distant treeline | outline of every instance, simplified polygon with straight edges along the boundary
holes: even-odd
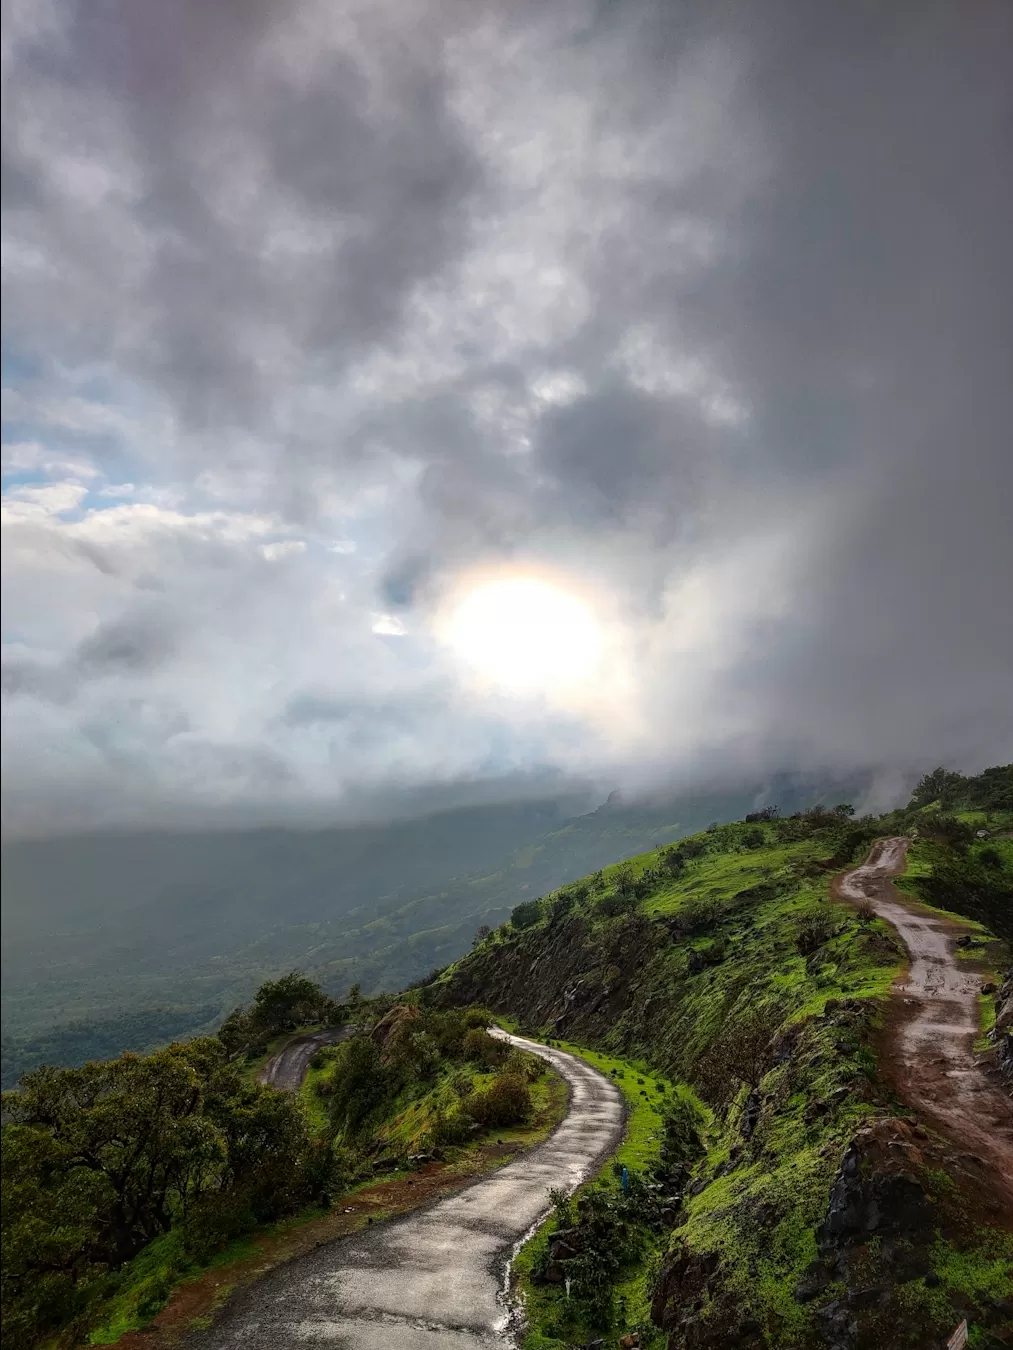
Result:
[[[91,1060],[111,1059],[124,1051],[144,1052],[204,1028],[219,1018],[221,1010],[215,1003],[186,1009],[153,1008],[102,1019],[88,1019],[62,1025],[49,1032],[22,1039],[4,1037],[2,1044],[2,1085],[4,1089],[14,1087],[23,1075],[44,1063],[75,1068]]]

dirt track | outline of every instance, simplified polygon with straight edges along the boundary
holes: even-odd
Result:
[[[567,1053],[498,1033],[548,1060],[570,1085],[570,1107],[563,1122],[544,1143],[471,1186],[405,1218],[377,1224],[280,1267],[237,1297],[211,1329],[188,1336],[186,1344],[196,1350],[278,1350],[324,1344],[347,1350],[487,1350],[509,1344],[503,1289],[512,1249],[546,1210],[549,1187],[575,1188],[616,1144],[622,1132],[623,1102],[617,1087],[585,1062]]]
[[[955,941],[963,930],[959,923],[937,914],[898,892],[889,879],[904,870],[909,839],[893,838],[876,841],[865,864],[838,879],[837,893],[853,901],[867,900],[897,931],[909,954],[909,968],[894,986],[896,1003],[886,1046],[887,1072],[902,1100],[953,1141],[987,1164],[989,1185],[1006,1192],[1013,1207],[1013,1104],[976,1063],[973,1047],[979,1028],[978,992],[982,976],[957,958]]]

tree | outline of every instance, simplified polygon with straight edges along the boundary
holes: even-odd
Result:
[[[217,1037],[204,1037],[145,1056],[130,1054],[72,1069],[40,1068],[25,1076],[18,1092],[4,1092],[4,1146],[9,1155],[15,1195],[46,1197],[43,1211],[50,1215],[72,1214],[78,1235],[76,1249],[81,1261],[116,1269],[176,1223],[185,1223],[194,1205],[206,1196],[241,1188],[256,1219],[275,1215],[296,1203],[307,1137],[303,1115],[289,1096],[243,1079]],[[25,1269],[45,1270],[50,1257],[36,1241]]]
[[[491,926],[483,924],[477,930],[472,943],[473,948],[478,946],[486,940],[490,935],[492,931]]]
[[[250,1013],[251,1023],[269,1038],[281,1032],[325,1018],[333,1003],[315,982],[294,971],[277,980],[265,982],[257,991]]]
[[[961,773],[946,770],[943,766],[938,766],[919,781],[912,795],[910,806],[921,808],[938,800],[943,809],[949,809],[953,802],[959,798],[969,782]]]

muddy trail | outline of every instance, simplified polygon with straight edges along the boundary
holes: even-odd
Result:
[[[928,1123],[987,1165],[990,1184],[1003,1195],[1013,1215],[1013,1105],[1000,1086],[990,1080],[975,1058],[974,1043],[979,1033],[979,989],[983,975],[957,957],[956,939],[966,931],[959,921],[937,914],[900,893],[889,878],[904,871],[908,838],[888,838],[875,842],[865,864],[839,877],[835,890],[845,900],[870,902],[878,914],[894,927],[909,953],[908,970],[896,981],[886,1041],[886,1074],[901,1099]]]

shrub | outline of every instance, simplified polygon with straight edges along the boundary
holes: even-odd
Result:
[[[516,1074],[501,1073],[487,1089],[473,1094],[464,1105],[469,1115],[486,1129],[522,1123],[530,1117],[532,1106],[530,1091],[525,1078]]]
[[[612,918],[633,912],[639,903],[636,895],[626,892],[617,891],[600,896],[596,903],[596,911],[601,917]]]
[[[834,924],[831,915],[824,911],[815,911],[798,919],[795,941],[796,948],[801,955],[811,955],[826,943],[834,934]]]
[[[981,865],[991,869],[1003,869],[1004,865],[1004,860],[1001,854],[995,848],[987,847],[980,852],[978,856],[978,861]]]
[[[775,805],[771,805],[751,813],[747,813],[743,820],[748,824],[773,821],[779,817],[779,808]]]
[[[974,833],[970,826],[956,817],[942,814],[924,820],[923,830],[926,834],[942,840],[958,851],[963,851],[972,840]]]
[[[765,832],[757,826],[755,826],[743,832],[740,840],[745,848],[753,850],[763,848],[767,841]]]
[[[353,1036],[339,1046],[329,1084],[329,1112],[333,1129],[351,1138],[365,1133],[371,1119],[380,1115],[393,1101],[402,1085],[401,1073],[393,1066],[383,1063],[380,1048],[367,1036]]]
[[[436,1114],[430,1133],[434,1145],[455,1145],[466,1141],[474,1132],[473,1127],[475,1123],[471,1116],[461,1107],[447,1114],[440,1112]]]
[[[464,1039],[464,1058],[490,1069],[502,1065],[510,1052],[507,1043],[492,1037],[482,1027],[472,1027],[467,1033]]]
[[[668,1098],[663,1109],[663,1122],[665,1142],[666,1161],[670,1163],[690,1162],[702,1153],[703,1147],[701,1137],[704,1121],[698,1109],[691,1099],[680,1094]]]
[[[473,1006],[466,1009],[464,1013],[464,1024],[469,1030],[475,1028],[486,1029],[494,1022],[493,1014],[486,1009],[478,1006]]]
[[[504,1064],[503,1069],[504,1074],[525,1077],[530,1083],[545,1075],[547,1067],[545,1061],[537,1056],[525,1053],[515,1048],[511,1050]]]
[[[533,926],[538,923],[542,916],[542,903],[541,898],[523,902],[515,906],[511,914],[511,924],[515,929],[522,930]]]

